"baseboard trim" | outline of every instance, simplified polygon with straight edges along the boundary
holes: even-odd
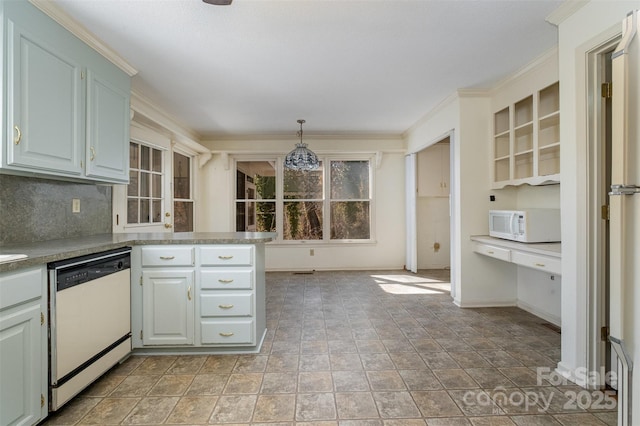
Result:
[[[517,303],[517,307],[549,322],[561,328],[561,318],[557,316],[541,310],[525,302],[518,300]]]
[[[517,306],[517,300],[506,300],[502,301],[490,300],[472,300],[463,302],[455,298],[454,304],[462,308],[475,308],[498,307],[510,307]]]

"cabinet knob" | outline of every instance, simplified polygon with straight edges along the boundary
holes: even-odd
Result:
[[[22,135],[20,128],[16,125],[14,125],[14,129],[16,134],[14,138],[14,142],[17,146],[21,141]]]
[[[90,161],[93,161],[95,159],[95,155],[96,155],[94,147],[90,147]]]

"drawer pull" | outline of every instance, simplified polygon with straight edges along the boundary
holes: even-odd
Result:
[[[535,266],[540,267],[545,267],[545,264],[541,263],[535,263]]]
[[[220,332],[219,335],[223,337],[230,337],[234,335],[234,333],[232,332]]]
[[[175,256],[160,256],[160,259],[165,260],[171,260],[175,259]]]
[[[233,255],[230,255],[224,256],[221,255],[217,257],[222,260],[229,260],[233,258]]]
[[[488,254],[494,254],[494,251],[487,251]]]
[[[226,284],[231,283],[235,280],[231,279],[219,279],[218,281],[223,284]]]
[[[232,304],[227,304],[225,305],[221,304],[220,303],[219,308],[224,309],[230,309],[234,307],[234,305]]]

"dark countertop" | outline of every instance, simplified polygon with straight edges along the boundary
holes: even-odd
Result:
[[[106,234],[57,240],[0,246],[0,255],[11,254],[22,254],[28,257],[6,262],[0,262],[0,272],[11,271],[32,266],[37,266],[56,261],[122,247],[138,245],[198,244],[257,244],[269,242],[276,238],[276,233],[246,232],[197,232],[193,233],[140,233]]]

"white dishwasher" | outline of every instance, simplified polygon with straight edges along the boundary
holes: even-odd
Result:
[[[125,357],[131,352],[130,299],[130,248],[126,247],[48,264],[49,274],[49,313],[50,379],[49,384],[50,402],[49,411],[55,411]]]

